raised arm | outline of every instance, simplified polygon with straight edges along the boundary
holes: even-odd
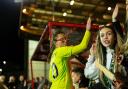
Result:
[[[81,52],[88,47],[89,39],[90,41],[91,31],[90,33],[91,25],[91,18],[89,17],[87,21],[86,28],[86,30],[83,38],[80,44],[73,47],[72,52],[72,54],[77,54]]]
[[[124,33],[119,21],[118,19],[117,21],[117,18],[119,10],[119,6],[118,3],[115,7],[114,11],[113,12],[112,17],[113,27],[115,31],[119,34],[123,42],[124,37]]]
[[[119,9],[119,5],[117,3],[116,5],[112,15],[112,22],[116,22],[117,17]]]

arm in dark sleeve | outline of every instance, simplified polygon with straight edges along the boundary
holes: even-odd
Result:
[[[117,22],[112,22],[114,30],[120,35],[123,40],[124,38],[124,33],[119,21],[115,21]]]

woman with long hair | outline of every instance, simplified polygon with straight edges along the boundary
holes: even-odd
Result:
[[[85,71],[85,76],[91,80],[90,85],[90,89],[114,89],[113,85],[113,81],[117,80],[116,79],[114,76],[115,73],[121,73],[122,76],[126,76],[127,74],[124,66],[122,65],[121,64],[122,59],[118,59],[120,58],[118,57],[122,48],[123,43],[123,35],[118,32],[122,29],[117,28],[119,24],[116,23],[116,18],[118,11],[118,5],[116,5],[115,9],[114,9],[112,17],[113,23],[111,24],[109,24],[99,27],[99,31],[97,35],[96,43],[95,45],[93,44],[90,50],[90,54],[88,59],[88,63],[87,61],[84,73]]]

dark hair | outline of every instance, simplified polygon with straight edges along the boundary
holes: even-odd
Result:
[[[79,54],[80,55],[75,55],[75,57],[78,61],[84,65],[86,65],[84,64],[88,61],[83,59],[85,58]]]
[[[81,68],[77,67],[73,69],[72,68],[72,72],[74,72],[80,74],[80,80],[81,80],[79,84],[79,88],[88,87],[89,83],[89,79],[87,79],[84,75],[84,70]]]
[[[78,73],[82,73],[80,74],[84,73],[84,70],[82,68],[76,67],[72,69],[72,72]]]
[[[81,79],[84,74],[84,70],[83,69],[79,67],[76,67],[72,69],[72,72],[74,72],[80,75],[80,77]]]

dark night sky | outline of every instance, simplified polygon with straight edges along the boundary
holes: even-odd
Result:
[[[0,0],[0,5],[1,3],[0,8],[0,61],[5,60],[6,60],[8,65],[9,63],[12,67],[14,64],[14,66],[18,65],[21,69],[23,67],[24,57],[23,58],[24,46],[23,39],[20,38],[18,34],[19,27],[18,29],[19,23],[20,8],[20,4],[18,3],[14,3],[14,0]]]

